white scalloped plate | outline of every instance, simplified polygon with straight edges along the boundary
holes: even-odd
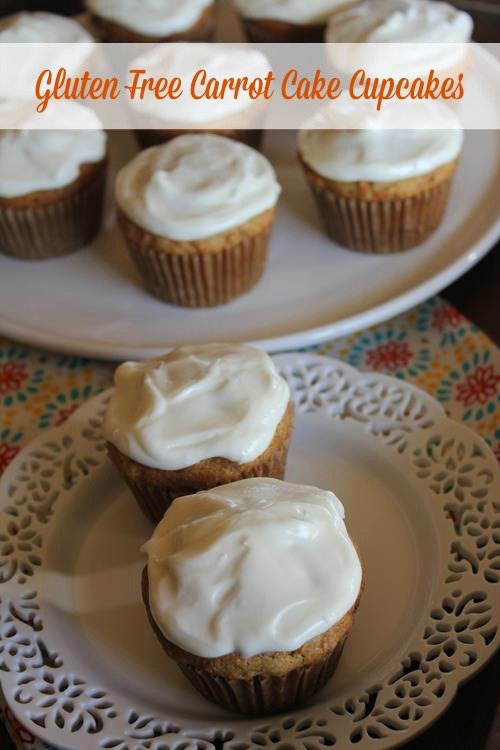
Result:
[[[498,196],[500,180],[500,134],[494,131],[467,132],[464,150],[444,222],[426,243],[408,252],[392,255],[369,255],[344,249],[327,239],[295,155],[295,133],[267,132],[265,151],[274,164],[284,189],[272,238],[266,272],[256,288],[230,304],[211,309],[193,310],[166,305],[145,292],[116,226],[112,209],[107,214],[106,228],[90,246],[66,257],[34,264],[0,255],[0,333],[34,345],[81,355],[118,360],[158,356],[171,346],[215,340],[249,342],[273,352],[300,348],[347,335],[402,313],[445,288],[477,263],[493,247],[500,235]],[[112,174],[137,151],[131,134],[115,131],[110,137],[112,152]]]
[[[7,701],[19,720],[52,745],[73,750],[241,750],[266,747],[288,750],[394,748],[424,729],[449,705],[459,685],[483,666],[498,645],[500,548],[494,502],[498,502],[500,485],[498,464],[486,444],[468,429],[449,420],[436,402],[413,386],[384,376],[364,374],[333,360],[307,354],[278,356],[276,362],[292,388],[298,418],[286,478],[333,488],[345,503],[348,527],[359,544],[366,564],[366,591],[339,669],[331,681],[310,703],[282,716],[250,719],[231,715],[201,699],[162,652],[149,629],[140,599],[139,574],[144,561],[138,548],[152,531],[105,456],[100,428],[107,393],[88,402],[63,426],[39,437],[16,458],[0,482],[0,676]]]

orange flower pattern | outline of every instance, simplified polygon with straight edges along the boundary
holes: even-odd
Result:
[[[25,363],[21,363],[10,360],[0,365],[0,394],[4,395],[12,391],[18,390],[26,379],[29,377],[27,367]]]
[[[368,369],[379,371],[395,372],[401,368],[407,368],[413,357],[413,353],[406,341],[404,342],[392,342],[381,344],[367,352],[365,361]]]
[[[476,403],[484,405],[499,392],[500,376],[495,373],[493,364],[486,366],[478,366],[472,374],[468,376],[464,382],[457,385],[456,398],[466,406],[470,406]]]

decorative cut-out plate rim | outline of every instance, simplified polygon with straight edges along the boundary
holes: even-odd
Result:
[[[405,660],[389,666],[385,684],[367,685],[363,692],[346,700],[333,696],[317,706],[299,707],[282,716],[227,720],[219,727],[179,726],[176,718],[150,716],[145,708],[133,709],[111,688],[93,687],[92,675],[77,674],[70,668],[74,657],[50,641],[50,627],[44,627],[44,600],[38,601],[36,577],[43,568],[44,536],[57,514],[59,497],[64,496],[66,505],[93,472],[106,461],[100,425],[109,391],[83,404],[64,425],[41,434],[16,457],[0,481],[0,678],[10,710],[37,736],[57,747],[84,750],[197,750],[274,747],[278,750],[319,750],[324,747],[396,748],[429,727],[450,704],[459,685],[472,677],[492,657],[498,645],[499,600],[497,590],[500,566],[500,521],[494,517],[499,509],[500,471],[493,453],[483,440],[466,427],[450,419],[435,399],[409,383],[377,373],[363,373],[342,362],[312,353],[276,355],[275,362],[290,384],[297,412],[320,411],[333,418],[353,421],[383,443],[384,451],[414,470],[416,480],[433,499],[448,565],[436,573],[439,583],[423,632],[413,632]]]

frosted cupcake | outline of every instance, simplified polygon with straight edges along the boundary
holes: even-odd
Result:
[[[406,107],[401,103],[395,108],[387,107],[377,114],[377,126],[370,129],[339,129],[335,130],[305,129],[299,133],[298,146],[300,160],[326,230],[330,237],[344,247],[371,253],[393,253],[411,248],[425,241],[439,226],[447,207],[450,190],[462,148],[463,133],[453,112],[437,102],[427,107],[420,102]],[[417,124],[422,117],[422,129],[394,129],[400,122],[402,127],[411,122]],[[355,113],[358,126],[363,124],[363,113],[361,109]],[[319,125],[321,117],[310,123]],[[372,113],[365,116],[370,121]]]
[[[355,0],[285,0],[235,0],[235,4],[243,23],[247,35],[250,41],[259,42],[323,42],[328,19],[333,13],[346,6],[352,4]]]
[[[371,75],[407,76],[412,77],[427,75],[432,68],[439,77],[452,76],[463,71],[467,64],[468,54],[467,44],[471,38],[473,26],[472,17],[448,3],[431,0],[363,0],[336,13],[330,18],[324,41],[332,43],[327,51],[333,62],[340,71],[350,74],[359,69],[369,70]]]
[[[0,22],[0,43],[23,43],[46,42],[69,43],[69,44],[93,42],[92,36],[76,21],[70,18],[53,13],[40,11],[41,12],[23,12],[7,17]]]
[[[47,112],[48,122],[54,129],[32,130],[36,114],[31,103],[11,101],[0,103],[0,124],[23,129],[0,129],[0,252],[22,259],[39,260],[64,255],[80,248],[92,240],[98,232],[101,224],[105,185],[107,140],[98,120],[92,111],[75,103],[59,103]]]
[[[212,38],[215,22],[215,6],[212,0],[86,0],[86,6],[91,15],[92,22],[97,34],[103,42],[117,42],[186,41],[190,42],[208,40]]]
[[[239,140],[258,149],[263,131],[256,128],[262,109],[262,103],[252,99],[246,91],[240,91],[237,97],[227,96],[218,100],[202,98],[196,100],[191,96],[183,96],[176,100],[166,102],[147,92],[143,99],[134,99],[132,103],[135,112],[147,126],[143,125],[136,131],[141,147],[157,145],[189,131],[210,132]],[[210,44],[178,44],[157,46],[131,62],[131,69],[145,69],[152,78],[168,78],[179,77],[184,81],[192,81],[197,71],[206,70],[206,78],[221,81],[228,77],[253,79],[257,77],[264,78],[270,72],[270,63],[261,52],[242,45],[235,46]],[[196,93],[201,94],[204,88],[200,82]]]
[[[267,249],[280,189],[273,168],[264,156],[246,145],[219,135],[183,135],[163,145],[142,151],[119,173],[116,184],[119,223],[134,261],[147,289],[158,298],[176,305],[192,307],[206,307],[226,303],[252,288],[261,277],[266,263]]]
[[[154,522],[158,522],[174,498],[251,476],[283,477],[293,425],[293,411],[288,384],[278,373],[270,357],[261,351],[248,346],[227,344],[210,344],[178,348],[161,358],[140,363],[128,362],[118,368],[115,375],[115,388],[105,417],[104,428],[110,457],[128,484],[145,514]]]
[[[145,547],[149,561],[143,573],[143,598],[154,631],[164,649],[203,696],[229,710],[247,714],[260,714],[284,711],[304,701],[321,689],[334,673],[352,625],[363,588],[363,572],[358,553],[345,528],[343,505],[332,492],[270,479],[249,479],[175,500]]]
[[[0,69],[9,71],[9,75],[2,76],[0,82],[0,100],[12,98],[25,98],[34,101],[34,83],[42,70],[47,69],[56,70],[64,65],[68,75],[75,75],[79,73],[93,50],[95,43],[90,34],[77,22],[69,18],[46,12],[23,12],[3,19],[0,23]],[[28,56],[23,48],[23,43],[31,43]]]

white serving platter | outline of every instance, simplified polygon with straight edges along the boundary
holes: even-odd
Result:
[[[402,745],[431,724],[448,706],[460,684],[475,674],[493,654],[499,642],[498,557],[500,549],[495,530],[495,509],[500,487],[499,466],[487,445],[468,429],[448,419],[439,403],[407,383],[376,374],[362,374],[342,363],[312,355],[280,355],[275,361],[291,387],[298,417],[288,463],[287,479],[332,488],[344,502],[348,529],[357,542],[365,563],[366,589],[338,671],[324,689],[307,704],[282,715],[252,718],[235,716],[202,699],[166,657],[149,629],[140,594],[141,546],[152,532],[126,487],[106,458],[100,426],[108,394],[90,400],[64,425],[39,437],[16,457],[0,483],[0,679],[8,704],[23,725],[54,747],[78,750],[243,750],[278,747],[282,750],[351,750],[386,749]]]
[[[471,131],[466,134],[465,148],[445,220],[436,233],[423,245],[405,253],[389,256],[373,256],[342,249],[325,236],[296,158],[294,133],[267,132],[265,152],[275,165],[284,190],[271,243],[268,266],[262,281],[249,293],[230,304],[216,308],[192,310],[169,306],[153,298],[143,289],[115,223],[111,200],[104,230],[92,245],[65,258],[33,263],[14,260],[0,255],[0,333],[31,344],[66,352],[116,360],[156,356],[174,345],[214,341],[246,341],[273,352],[316,344],[361,330],[401,313],[443,289],[468,270],[490,250],[500,235],[500,134],[494,131]],[[124,131],[111,134],[112,173],[137,150],[132,136]]]

